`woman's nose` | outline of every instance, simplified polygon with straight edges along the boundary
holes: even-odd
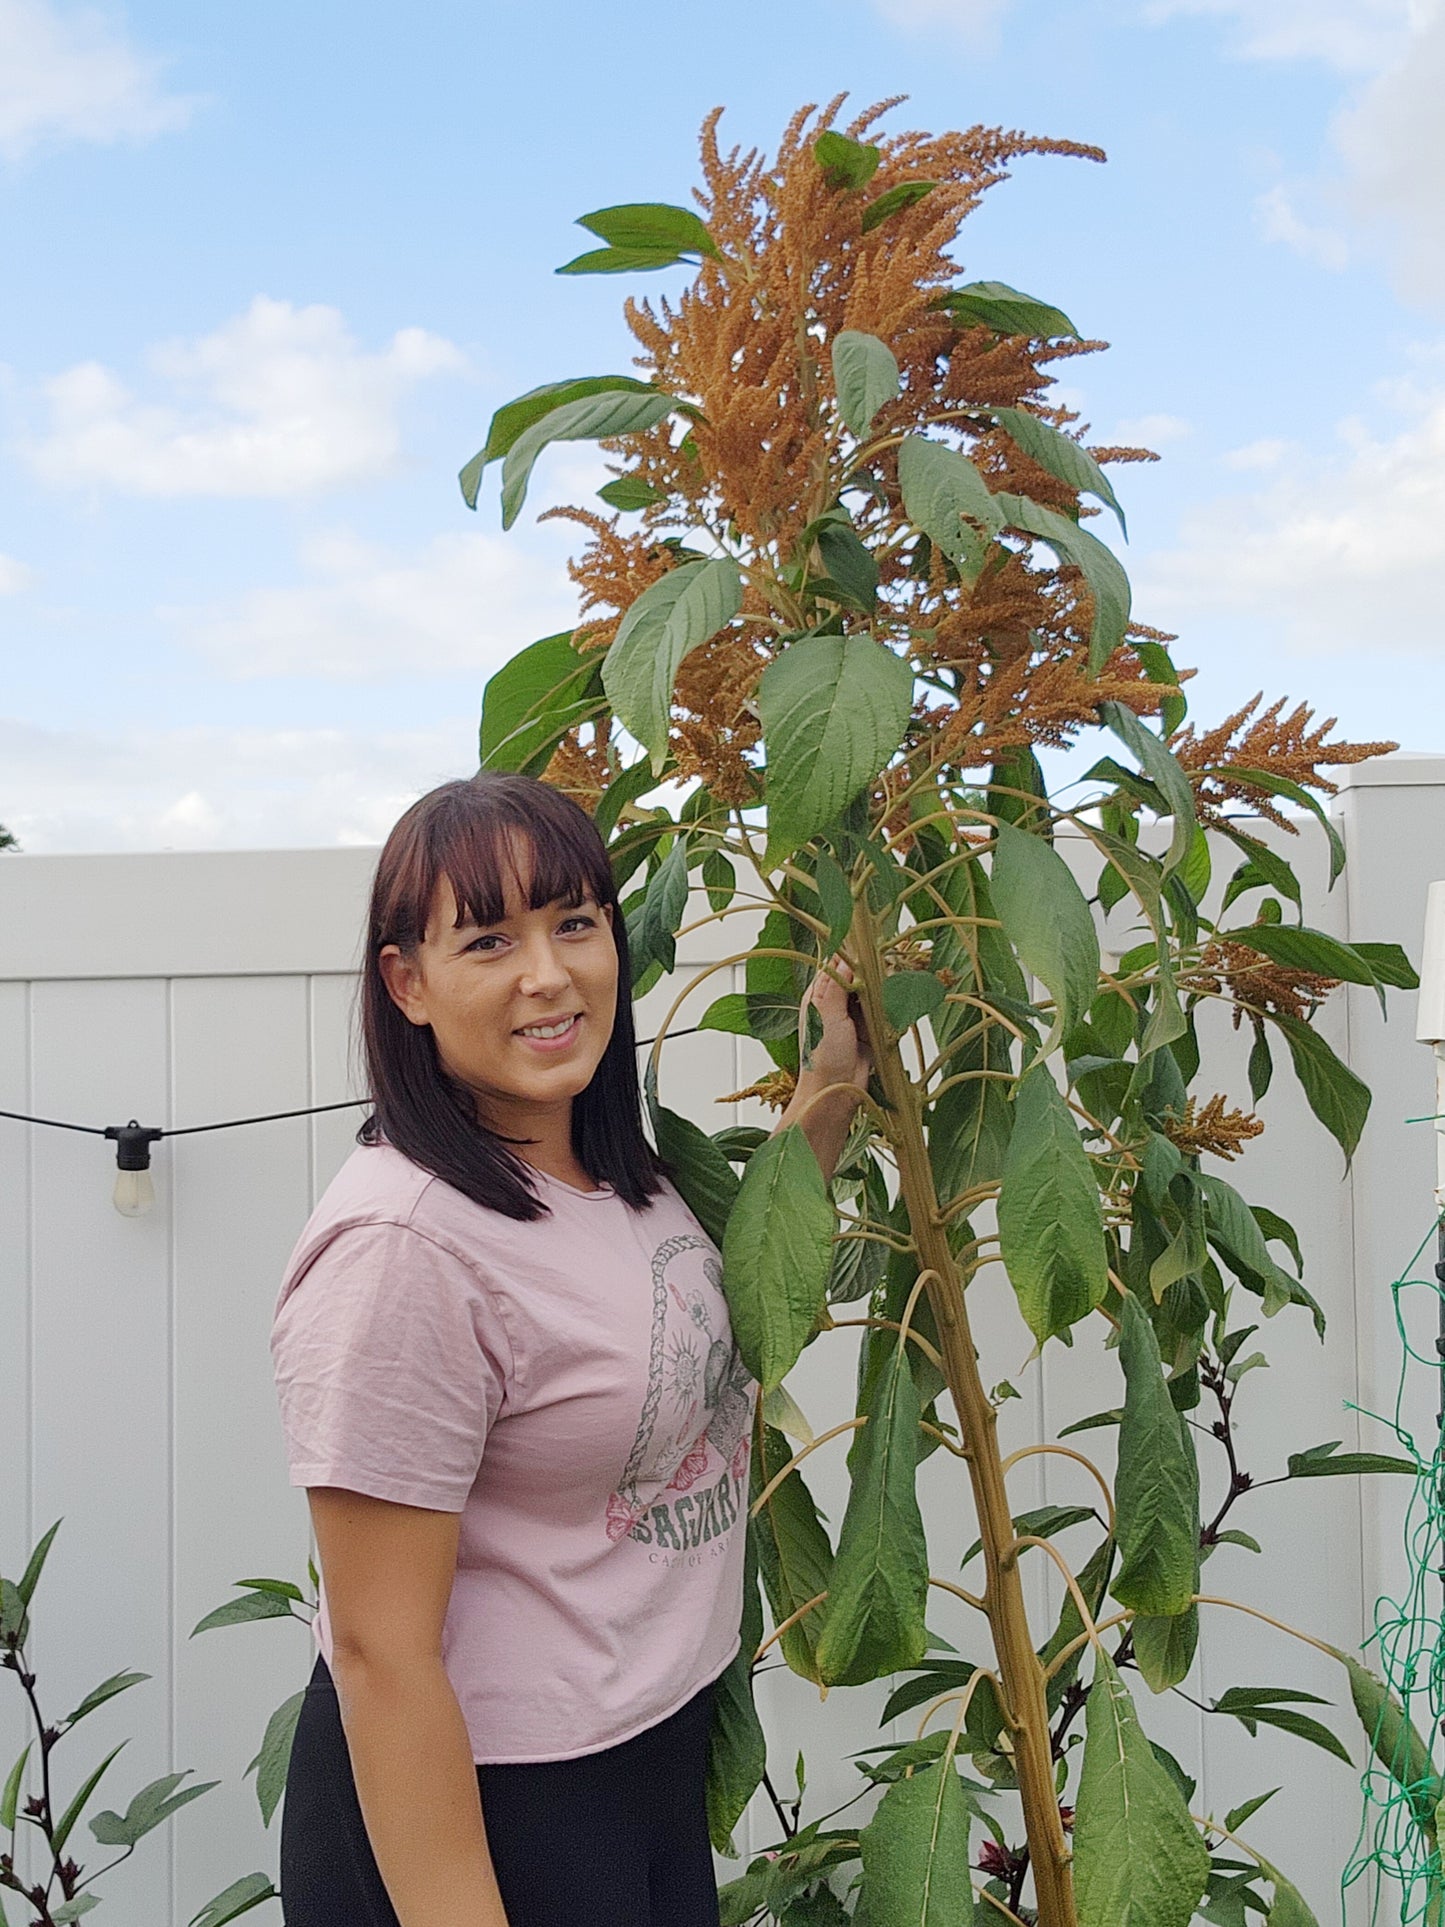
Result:
[[[549,941],[542,939],[525,946],[520,960],[521,966],[519,986],[527,995],[557,994],[570,983],[570,974],[563,959]]]

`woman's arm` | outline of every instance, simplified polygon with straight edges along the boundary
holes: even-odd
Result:
[[[401,1927],[508,1927],[490,1856],[471,1746],[460,1708],[442,1664],[441,1635],[455,1572],[460,1515],[406,1506],[336,1488],[309,1488],[309,1498],[333,1638],[333,1676],[368,1840]]]
[[[843,983],[820,970],[804,995],[800,1008],[799,1039],[800,1057],[808,1066],[800,1071],[796,1088],[780,1118],[777,1131],[796,1121],[801,1127],[827,1180],[836,1168],[858,1104],[858,1091],[865,1088],[871,1071],[871,1054],[847,986],[852,972],[840,959],[832,960]],[[806,1050],[807,1011],[810,1005],[817,1008],[823,1033],[811,1053]]]

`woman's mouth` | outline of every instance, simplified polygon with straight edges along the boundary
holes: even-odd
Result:
[[[539,1023],[520,1028],[514,1033],[534,1050],[548,1053],[566,1049],[575,1040],[582,1020],[579,1012],[545,1023]]]

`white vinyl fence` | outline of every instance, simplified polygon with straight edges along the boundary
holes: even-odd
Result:
[[[0,1571],[13,1578],[41,1532],[64,1520],[34,1604],[33,1660],[47,1717],[63,1718],[101,1678],[131,1668],[152,1676],[87,1718],[54,1756],[61,1797],[123,1739],[96,1804],[121,1808],[141,1785],[168,1771],[221,1783],[142,1844],[101,1887],[108,1927],[183,1927],[209,1897],[247,1871],[276,1872],[279,1818],[264,1832],[246,1769],[272,1708],[305,1681],[312,1651],[303,1627],[281,1621],[187,1637],[240,1577],[304,1579],[309,1542],[304,1496],[287,1486],[266,1342],[281,1268],[309,1208],[349,1150],[360,1110],[163,1140],[154,1153],[155,1210],[133,1221],[112,1209],[113,1148],[94,1137],[0,1121]],[[0,858],[0,1108],[89,1124],[191,1125],[334,1102],[356,1094],[349,1033],[356,950],[373,850]],[[1238,1406],[1242,1461],[1261,1478],[1281,1472],[1286,1453],[1331,1438],[1389,1449],[1388,1436],[1356,1415],[1391,1408],[1399,1359],[1388,1285],[1432,1220],[1431,1127],[1404,1122],[1433,1110],[1431,1057],[1414,1039],[1414,998],[1396,993],[1386,1026],[1368,992],[1349,990],[1322,1017],[1326,1033],[1376,1093],[1371,1121],[1349,1175],[1282,1065],[1262,1109],[1270,1129],[1230,1174],[1248,1198],[1280,1208],[1300,1229],[1309,1283],[1331,1320],[1323,1349],[1303,1313],[1287,1312],[1256,1335],[1274,1369],[1245,1379]],[[1318,1481],[1274,1487],[1242,1502],[1235,1516],[1267,1545],[1266,1559],[1225,1547],[1207,1565],[1207,1585],[1351,1648],[1369,1631],[1375,1598],[1402,1576],[1396,1482]],[[1200,1781],[1197,1805],[1218,1810],[1279,1785],[1252,1835],[1299,1883],[1325,1920],[1338,1919],[1337,1875],[1360,1822],[1357,1776],[1313,1749],[1266,1730],[1257,1738],[1176,1698],[1142,1705],[1144,1721]],[[1288,841],[1305,881],[1307,921],[1353,939],[1399,939],[1417,962],[1427,882],[1445,874],[1445,760],[1392,758],[1359,769],[1336,809],[1351,861],[1331,894],[1317,826]],[[993,1270],[971,1293],[988,1382],[1010,1377],[1024,1396],[1003,1409],[1010,1449],[1117,1401],[1117,1376],[1092,1333],[1037,1360]],[[877,1727],[888,1684],[840,1691],[823,1707],[816,1690],[780,1669],[760,1680],[775,1786],[787,1798],[799,1747],[809,1762],[808,1818],[841,1803],[862,1783],[848,1754],[914,1732],[913,1719]],[[1335,1703],[1321,1711],[1362,1758],[1338,1667],[1254,1619],[1208,1608],[1191,1694],[1204,1702],[1231,1683],[1303,1686]],[[729,1116],[712,1101],[759,1074],[758,1047],[713,1033],[677,1039],[664,1053],[663,1099],[714,1129]],[[961,1468],[939,1451],[922,1472],[933,1571],[954,1577],[975,1529]],[[824,1335],[800,1360],[791,1387],[817,1430],[852,1413],[855,1332]],[[1011,1475],[1018,1508],[1089,1498],[1087,1475],[1061,1458],[1032,1457]],[[1245,1043],[1223,1020],[1206,1028],[1221,1088],[1246,1106]],[[841,1441],[810,1459],[810,1484],[836,1530],[845,1494]],[[965,1655],[986,1651],[967,1606],[937,1590],[930,1624]],[[14,1676],[0,1673],[0,1778],[29,1736]],[[680,946],[688,971],[722,958],[715,927]],[[739,1832],[744,1851],[775,1838],[761,1798]],[[675,1020],[684,1026],[733,980],[713,974]],[[650,1036],[677,982],[646,999],[638,1032]],[[1057,1593],[1041,1561],[1031,1577],[1041,1624]],[[90,1867],[113,1858],[80,1826],[71,1848]],[[1427,1385],[1412,1419],[1427,1436],[1436,1399]],[[1206,1503],[1220,1470],[1202,1440]]]

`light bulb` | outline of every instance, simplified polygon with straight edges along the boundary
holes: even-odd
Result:
[[[113,1195],[113,1200],[116,1210],[125,1217],[136,1218],[146,1214],[155,1203],[155,1191],[149,1170],[132,1170],[120,1169],[117,1174]]]

